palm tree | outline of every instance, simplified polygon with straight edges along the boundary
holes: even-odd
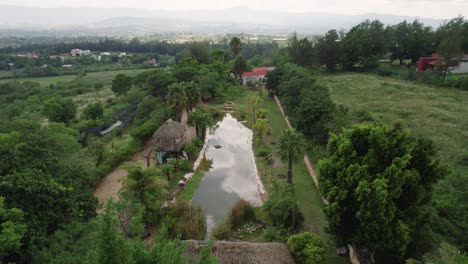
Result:
[[[200,89],[194,82],[190,82],[188,83],[184,83],[184,86],[187,99],[187,112],[190,112],[193,108],[197,106],[201,99],[201,96]]]
[[[183,84],[178,83],[174,83],[168,87],[168,93],[166,97],[167,103],[175,109],[177,113],[177,117],[178,121],[181,121],[182,113],[183,110],[187,107],[188,101],[188,100]]]
[[[212,117],[206,112],[200,109],[198,109],[195,111],[190,113],[188,119],[188,124],[192,126],[195,126],[196,130],[196,133],[199,138],[203,140],[206,132],[206,128],[212,125],[213,121]]]
[[[242,48],[242,45],[240,39],[236,37],[233,37],[230,42],[229,44],[234,55],[234,58],[238,58],[237,57],[239,53]]]
[[[305,141],[302,133],[298,132],[294,129],[287,129],[283,130],[279,138],[279,153],[282,158],[288,160],[288,169],[287,182],[291,184],[292,182],[292,166],[293,160],[295,160],[303,155],[305,150]]]
[[[262,99],[258,96],[249,96],[248,99],[248,107],[253,116],[253,124],[257,123],[256,122],[257,115],[257,111],[260,106],[261,101]]]

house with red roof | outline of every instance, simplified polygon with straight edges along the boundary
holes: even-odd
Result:
[[[253,69],[251,72],[244,72],[242,75],[242,82],[245,87],[248,83],[264,83],[266,80],[266,76],[267,72],[274,69],[274,67],[258,67]]]

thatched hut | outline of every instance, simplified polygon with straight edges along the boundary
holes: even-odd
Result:
[[[294,260],[286,245],[287,244],[277,242],[263,243],[237,242],[225,241],[218,241],[213,244],[212,250],[212,254],[219,259],[219,263],[228,264],[254,263],[259,264],[295,264]],[[191,258],[197,259],[203,247],[199,241],[193,241],[189,241],[189,246],[186,255]]]
[[[157,153],[158,164],[163,164],[165,160],[168,155],[176,155],[179,153],[182,146],[185,142],[185,137],[186,127],[180,123],[169,119],[163,125],[158,128],[152,136],[156,143],[155,149]]]

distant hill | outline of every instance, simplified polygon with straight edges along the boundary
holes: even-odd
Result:
[[[98,34],[107,33],[132,34],[176,32],[221,33],[235,33],[239,32],[250,33],[287,33],[295,31],[303,33],[321,34],[332,28],[341,29],[348,29],[352,26],[366,19],[378,19],[387,24],[394,24],[406,20],[414,20],[416,17],[410,17],[379,14],[346,15],[338,14],[313,12],[299,13],[266,11],[242,7],[236,7],[227,9],[215,10],[170,11],[136,8],[44,8],[9,6],[0,5],[0,29],[3,33],[39,31],[46,32],[52,31],[69,32],[79,32],[83,34]],[[418,18],[426,25],[436,27],[445,20],[426,18]]]

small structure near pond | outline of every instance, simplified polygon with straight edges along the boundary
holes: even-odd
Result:
[[[171,119],[169,119],[160,127],[156,131],[152,136],[156,143],[155,149],[156,151],[156,156],[158,164],[162,164],[172,159],[186,158],[186,153],[181,152],[181,148],[185,142],[185,137],[186,127],[182,124]]]

